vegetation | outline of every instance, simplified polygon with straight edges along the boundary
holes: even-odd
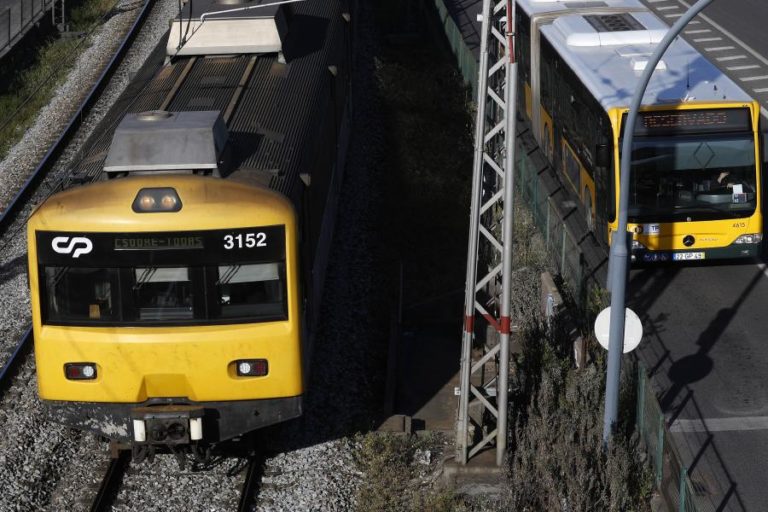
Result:
[[[83,52],[87,42],[87,38],[63,38],[54,33],[43,33],[41,29],[34,29],[35,33],[29,34],[21,44],[0,61],[0,75],[3,79],[0,83],[0,160],[4,158],[11,147],[20,140],[24,133],[33,123],[39,111],[48,104],[56,88],[63,82],[78,56]],[[70,22],[70,29],[74,32],[88,32],[104,19],[112,10],[116,0],[79,0],[67,3],[67,18]]]
[[[428,511],[433,512],[460,512],[468,509],[451,490],[433,485],[439,474],[439,468],[437,463],[445,445],[445,439],[437,435],[421,436],[408,436],[396,434],[381,434],[372,433],[365,435],[360,435],[355,439],[357,467],[365,476],[356,498],[359,510],[369,512],[411,511],[416,512]]]

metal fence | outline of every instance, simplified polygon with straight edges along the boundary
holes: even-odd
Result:
[[[531,212],[534,222],[544,237],[547,250],[558,269],[562,278],[568,283],[575,301],[582,307],[586,306],[587,291],[591,287],[600,285],[598,277],[591,272],[585,261],[580,244],[584,237],[573,234],[565,219],[562,211],[556,207],[553,192],[539,176],[544,172],[549,172],[547,164],[530,152],[530,145],[524,143],[524,136],[518,136],[516,150],[517,157],[515,181],[516,191]]]
[[[669,432],[666,426],[665,418],[658,401],[649,381],[645,367],[640,362],[638,369],[636,422],[638,431],[645,445],[654,474],[656,486],[669,508],[681,512],[703,512],[711,508],[696,503],[696,494],[688,473],[688,469],[682,462],[672,442],[668,442]]]
[[[472,86],[473,97],[477,97],[477,84],[479,68],[477,58],[465,42],[463,34],[453,18],[451,16],[448,9],[443,0],[434,0],[434,4],[437,10],[440,23],[456,58],[463,77]]]
[[[16,0],[0,14],[0,53],[2,53],[14,44],[26,31],[29,27],[40,19],[47,10],[51,7],[55,0]]]

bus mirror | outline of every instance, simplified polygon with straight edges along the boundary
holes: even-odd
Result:
[[[595,150],[595,165],[599,167],[609,167],[611,160],[610,149],[607,144],[597,144]]]

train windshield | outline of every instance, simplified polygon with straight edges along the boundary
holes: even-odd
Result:
[[[283,320],[288,319],[284,262],[261,262],[214,266],[155,266],[99,268],[43,266],[43,322],[51,324],[76,325],[106,324],[113,325],[157,325],[242,323]]]
[[[754,138],[749,134],[727,135],[721,134],[656,137],[636,137],[633,143],[631,181],[629,196],[629,222],[660,222],[710,220],[747,217],[754,213],[757,199],[756,170],[754,151]]]

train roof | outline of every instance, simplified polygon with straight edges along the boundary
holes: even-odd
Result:
[[[531,17],[548,19],[541,25],[541,33],[605,109],[628,106],[645,65],[668,29],[667,25],[638,1],[633,0],[573,1],[547,0],[517,0],[518,5]],[[661,105],[693,101],[702,102],[729,101],[748,102],[752,99],[729,78],[684,40],[678,37],[667,50],[648,84],[642,105]]]
[[[248,67],[252,68],[227,125],[229,136],[228,142],[233,170],[249,172],[258,176],[257,181],[294,199],[302,184],[300,174],[311,173],[316,164],[313,159],[324,135],[318,126],[344,104],[345,79],[350,55],[345,49],[346,39],[342,4],[341,0],[322,0],[290,4],[290,20],[287,37],[281,53],[253,54],[178,58],[163,66],[165,42],[161,42],[89,142],[83,158],[74,170],[76,180],[101,173],[115,129],[126,113],[138,113],[164,109],[172,112],[205,111],[225,112]],[[163,106],[164,100],[182,75],[186,77],[170,103]]]

